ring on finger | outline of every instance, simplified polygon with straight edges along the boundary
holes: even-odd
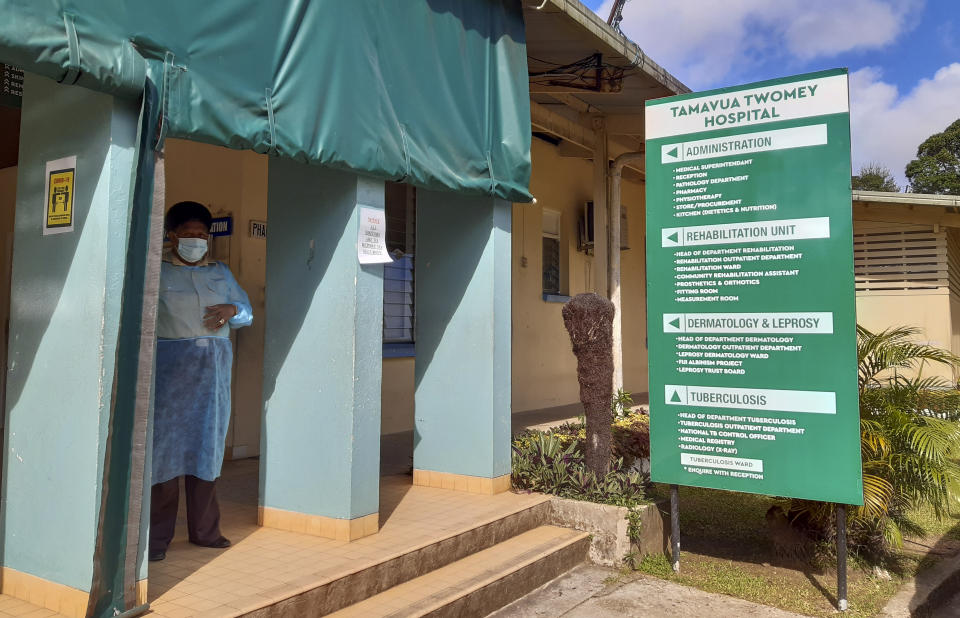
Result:
[[[221,318],[218,323],[218,324],[222,326],[225,322],[226,321],[222,318]]]

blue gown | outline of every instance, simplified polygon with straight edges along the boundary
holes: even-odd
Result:
[[[217,261],[200,266],[176,265],[165,259],[161,266],[157,329],[157,344],[154,421],[153,430],[152,483],[156,484],[184,475],[192,475],[212,482],[220,476],[231,409],[232,348],[229,336],[230,329],[251,325],[253,316],[248,297],[238,284],[227,266]],[[206,307],[217,304],[235,304],[238,313],[217,331],[211,331],[202,324]]]

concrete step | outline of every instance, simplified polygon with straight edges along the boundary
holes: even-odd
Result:
[[[244,609],[233,615],[260,618],[299,616],[322,616],[356,604],[382,592],[420,577],[542,526],[548,521],[550,514],[550,501],[546,498],[541,502],[499,515],[495,518],[480,525],[461,530],[412,550],[406,550],[376,563],[360,565],[355,571],[330,579],[304,582],[296,594],[269,604]]]
[[[590,541],[587,533],[554,526],[544,525],[383,592],[333,614],[339,618],[357,617],[468,616],[484,616],[517,599],[580,564],[586,559]]]

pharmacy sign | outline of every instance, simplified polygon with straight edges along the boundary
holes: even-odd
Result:
[[[653,481],[862,505],[853,266],[849,108],[846,70],[835,70],[646,102],[647,258],[652,477]]]

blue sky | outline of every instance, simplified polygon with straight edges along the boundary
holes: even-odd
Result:
[[[902,187],[907,183],[902,172],[921,141],[960,118],[960,0],[682,0],[659,2],[628,0],[623,12],[622,30],[658,63],[694,90],[732,85],[829,68],[844,67],[850,69],[853,170],[868,162],[878,162],[889,167]],[[612,0],[585,0],[585,4],[607,19]]]

